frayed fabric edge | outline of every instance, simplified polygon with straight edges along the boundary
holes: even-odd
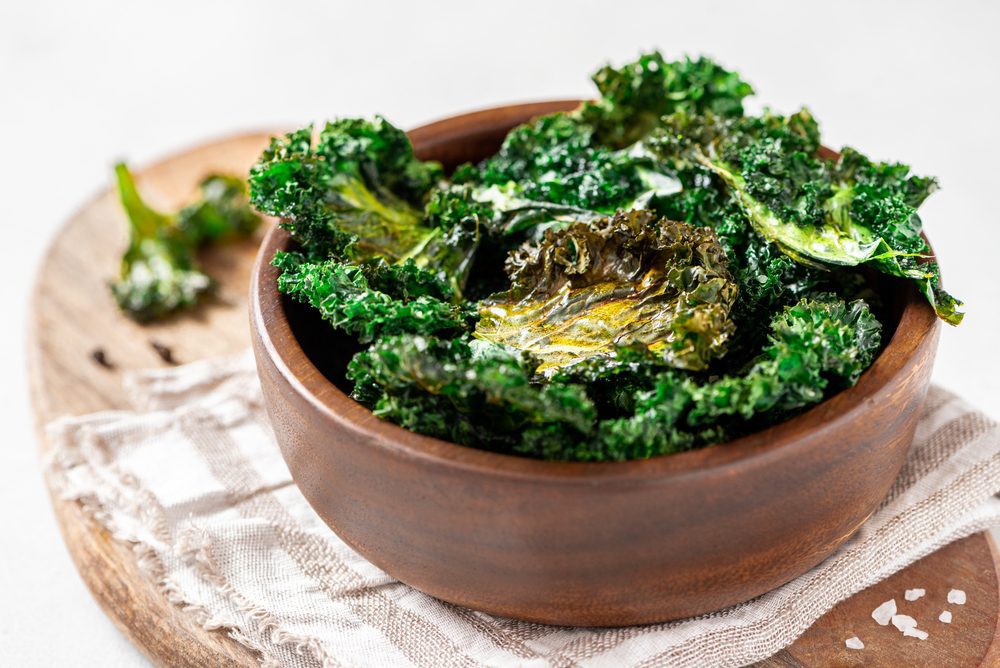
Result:
[[[264,642],[265,637],[274,647],[286,647],[300,655],[307,653],[324,668],[341,668],[341,664],[328,654],[319,639],[287,630],[269,613],[244,597],[220,574],[211,557],[209,536],[199,527],[187,527],[174,542],[164,534],[169,533],[161,517],[141,512],[132,513],[152,535],[167,539],[163,549],[170,549],[194,566],[194,570],[222,597],[231,601],[238,610],[246,613],[255,628],[245,629],[215,620],[212,610],[193,601],[180,584],[168,577],[164,563],[156,546],[120,526],[106,507],[100,496],[102,492],[121,501],[130,481],[112,465],[107,468],[121,483],[117,489],[100,480],[86,459],[73,450],[69,421],[57,420],[47,428],[52,449],[44,464],[47,480],[54,494],[63,500],[78,502],[84,512],[107,529],[113,538],[130,546],[139,569],[146,574],[168,601],[190,615],[199,626],[209,632],[226,628],[228,637],[256,653],[262,668],[276,668],[284,664]],[[91,479],[91,491],[84,492],[69,484],[66,473],[70,468],[85,469]],[[127,505],[137,510],[141,502],[130,494]],[[91,434],[83,433],[81,443],[93,438]],[[85,424],[76,427],[86,429]]]

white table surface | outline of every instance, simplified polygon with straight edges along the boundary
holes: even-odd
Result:
[[[62,221],[92,193],[107,186],[112,162],[123,157],[137,165],[203,139],[238,130],[296,125],[333,116],[381,113],[404,128],[461,110],[513,101],[591,95],[588,73],[607,60],[622,62],[646,48],[659,47],[667,56],[706,53],[739,70],[757,87],[759,102],[787,112],[806,102],[821,122],[828,145],[854,144],[876,157],[910,162],[918,172],[939,175],[943,188],[921,210],[951,290],[969,304],[965,325],[944,330],[934,378],[994,415],[1000,415],[1000,308],[996,307],[1000,285],[1000,123],[996,120],[1000,93],[1000,5],[988,2],[696,2],[676,3],[632,2],[352,3],[172,1],[159,3],[95,1],[7,0],[0,4],[0,192],[5,212],[2,294],[7,319],[0,331],[0,406],[4,425],[0,461],[0,666],[135,666],[146,661],[100,612],[78,577],[61,542],[39,475],[25,376],[25,317],[35,265]]]

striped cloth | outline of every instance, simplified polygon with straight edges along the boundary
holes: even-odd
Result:
[[[58,420],[47,427],[54,446],[48,472],[62,496],[80,501],[119,539],[133,543],[142,565],[168,596],[207,628],[225,628],[233,638],[258,652],[265,666],[739,666],[765,658],[788,645],[834,604],[950,542],[1000,522],[1000,432],[997,425],[941,389],[931,389],[912,452],[886,502],[857,535],[819,566],[789,584],[749,602],[702,617],[670,623],[614,629],[561,628],[495,617],[438,601],[390,578],[343,543],[324,525],[293,484],[270,430],[251,358],[207,361],[133,376],[126,382],[137,403],[136,412],[107,412]]]

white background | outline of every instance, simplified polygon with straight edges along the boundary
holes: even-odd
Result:
[[[62,221],[92,193],[107,186],[111,163],[122,156],[137,165],[203,139],[239,130],[297,125],[333,116],[381,113],[405,128],[458,111],[517,100],[590,95],[589,73],[608,59],[618,63],[657,46],[669,57],[704,52],[739,70],[757,87],[759,101],[788,112],[805,102],[821,121],[827,145],[852,144],[878,158],[908,161],[919,172],[939,176],[943,187],[921,212],[942,263],[948,288],[967,301],[968,315],[962,327],[943,331],[935,379],[995,415],[999,415],[1000,169],[1000,4],[985,2],[680,2],[471,2],[423,3],[190,2],[1,0],[0,7],[0,187],[3,221],[0,286],[5,321],[0,331],[0,666],[133,666],[145,662],[90,600],[61,543],[40,479],[24,374],[25,317],[35,265]]]

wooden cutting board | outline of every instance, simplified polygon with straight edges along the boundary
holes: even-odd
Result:
[[[50,447],[41,428],[54,417],[130,407],[121,385],[122,371],[166,365],[153,344],[169,347],[178,363],[248,349],[247,292],[257,239],[207,251],[202,258],[205,269],[221,284],[216,300],[196,310],[162,323],[140,326],[119,314],[106,286],[117,270],[120,254],[127,241],[126,223],[113,192],[104,192],[83,206],[58,233],[39,270],[30,315],[29,360],[31,388],[43,460]],[[1000,664],[1000,643],[996,643],[999,593],[996,549],[987,534],[978,534],[946,547],[833,608],[794,644],[759,666],[946,666],[959,668]],[[116,541],[76,503],[52,496],[53,505],[68,550],[96,600],[118,627],[156,664],[175,666],[257,666],[257,656],[221,631],[206,631],[171,603],[141,574],[129,545]],[[270,136],[262,133],[233,137],[193,147],[137,172],[139,188],[153,206],[171,210],[191,198],[202,175],[215,171],[245,174]],[[880,603],[892,597],[902,604],[904,590],[917,587],[927,588],[927,596],[905,607],[931,635],[926,642],[903,636],[894,628],[876,626],[869,613]],[[968,604],[951,607],[955,618],[950,626],[936,621],[952,583],[968,592]],[[863,651],[847,649],[843,641],[856,635],[866,643]],[[100,349],[113,368],[105,368],[92,357]]]

